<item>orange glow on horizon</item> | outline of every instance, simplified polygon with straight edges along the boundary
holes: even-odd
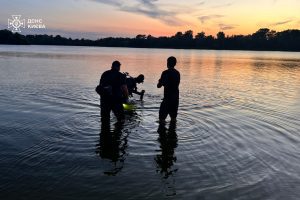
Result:
[[[31,7],[28,5],[19,5],[13,3],[5,9],[0,9],[3,17],[1,24],[7,24],[7,16],[9,16],[17,11],[24,16],[41,16],[50,32],[64,33],[73,32],[83,36],[87,33],[92,33],[97,36],[102,37],[134,37],[139,34],[151,35],[156,37],[163,36],[170,36],[174,35],[178,32],[184,32],[191,29],[195,35],[200,32],[204,32],[208,35],[216,36],[219,31],[223,31],[227,35],[244,35],[251,34],[262,28],[268,28],[272,30],[279,31],[290,29],[300,29],[300,17],[299,12],[300,4],[300,0],[287,0],[283,1],[267,0],[237,1],[223,0],[207,1],[187,0],[184,2],[176,2],[169,0],[143,1],[137,0],[128,1],[122,0],[105,1],[67,0],[58,4],[54,2],[40,2]]]

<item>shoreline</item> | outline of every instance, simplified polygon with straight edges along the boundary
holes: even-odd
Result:
[[[111,48],[119,48],[146,49],[153,49],[180,50],[195,50],[222,51],[249,51],[268,52],[299,52],[300,54],[300,50],[283,50],[261,49],[220,49],[214,48],[216,49],[210,48],[174,48],[156,47],[141,47],[123,46],[107,46],[89,45],[67,45],[49,44],[0,44],[0,46],[4,45],[13,46],[54,46],[73,47],[100,47],[100,48],[104,47]]]

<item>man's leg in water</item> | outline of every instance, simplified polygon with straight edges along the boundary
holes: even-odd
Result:
[[[106,123],[107,122],[111,121],[110,120],[111,103],[108,99],[102,98],[101,98],[101,106],[100,104],[101,110],[101,121]]]
[[[164,121],[165,123],[165,120],[168,114],[168,106],[166,101],[164,100],[163,100],[160,106],[159,115],[159,121],[163,123]]]
[[[179,99],[175,99],[175,100],[168,102],[169,108],[168,106],[169,110],[168,111],[170,115],[171,119],[171,121],[176,121],[177,116],[178,112]]]
[[[116,117],[118,121],[123,121],[125,118],[123,105],[121,101],[117,101],[119,102],[114,102],[113,107],[112,105],[112,110]]]

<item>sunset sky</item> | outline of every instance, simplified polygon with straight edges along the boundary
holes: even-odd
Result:
[[[169,0],[61,0],[53,0],[49,1],[35,0],[1,0],[0,13],[0,29],[7,29],[7,22],[11,15],[22,15],[22,18],[41,18],[46,26],[46,30],[23,30],[22,33],[26,34],[30,33],[35,34],[45,33],[50,34],[58,34],[69,37],[82,38],[80,37],[95,39],[100,37],[115,36],[126,36],[133,37],[138,34],[150,34],[154,36],[168,36],[173,35],[178,31],[194,30],[194,34],[203,31],[207,34],[216,35],[217,32],[222,31],[227,35],[238,34],[247,34],[252,33],[261,28],[265,27],[279,31],[287,29],[300,29],[300,0],[190,0],[179,1]]]

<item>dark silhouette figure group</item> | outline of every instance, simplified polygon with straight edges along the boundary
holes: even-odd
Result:
[[[129,97],[134,93],[140,95],[140,99],[142,101],[145,91],[138,92],[137,84],[144,82],[144,76],[142,74],[135,78],[130,77],[127,72],[124,74],[120,72],[121,63],[115,60],[112,64],[111,69],[104,72],[101,76],[99,85],[96,88],[96,92],[100,95],[101,119],[100,143],[97,147],[96,153],[103,159],[110,159],[115,166],[110,170],[104,172],[105,174],[114,176],[122,170],[125,159],[127,143],[127,137],[122,136],[124,123],[125,113],[123,105],[127,102]],[[167,59],[167,69],[163,71],[157,84],[157,88],[164,87],[164,97],[161,103],[159,111],[159,127],[157,131],[159,135],[158,140],[160,144],[161,153],[154,158],[157,164],[157,171],[163,174],[163,179],[167,178],[174,172],[178,170],[171,169],[176,159],[174,153],[177,146],[176,121],[179,103],[179,95],[180,73],[175,68],[177,61],[175,57],[172,56]],[[114,130],[110,130],[110,116],[111,110],[117,119]],[[171,119],[169,129],[166,128],[165,120],[169,114]],[[135,112],[128,115],[131,122],[135,122],[131,115],[131,114],[136,115],[136,113]]]
[[[143,100],[143,98],[145,91],[138,92],[137,88],[137,84],[144,82],[144,76],[142,74],[135,78],[126,78],[126,74],[122,74],[120,71],[121,63],[118,61],[114,61],[112,64],[111,69],[104,72],[101,77],[99,85],[96,88],[96,92],[100,95],[101,119],[102,123],[106,123],[110,121],[110,114],[112,110],[118,121],[123,121],[125,117],[124,116],[124,111],[123,104],[128,102],[128,97],[134,93],[140,95],[140,100]],[[161,103],[159,111],[159,122],[164,123],[168,115],[170,116],[171,122],[176,121],[178,111],[179,101],[179,94],[180,74],[175,68],[177,61],[175,57],[172,56],[167,59],[167,70],[163,71],[157,85],[157,89],[158,88],[164,87],[164,97]]]

